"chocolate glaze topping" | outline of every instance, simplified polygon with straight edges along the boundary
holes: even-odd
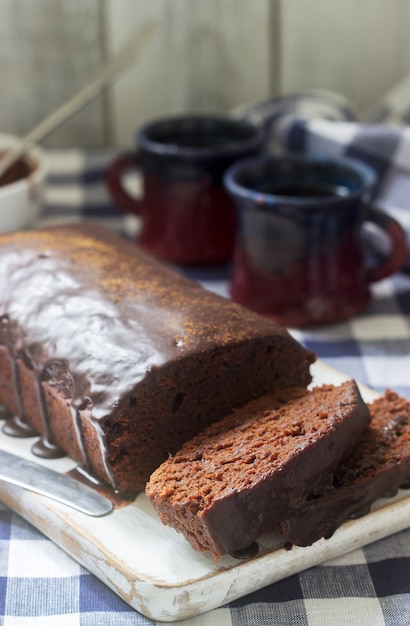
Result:
[[[34,427],[49,448],[61,447],[80,463],[121,490],[142,489],[150,472],[174,449],[211,419],[217,419],[232,408],[233,402],[243,403],[276,385],[306,385],[310,382],[309,365],[314,357],[293,340],[285,329],[205,290],[173,269],[161,264],[110,231],[92,224],[8,234],[0,237],[0,355],[9,371],[8,380],[0,379],[0,401]],[[259,375],[249,376],[253,358]]]

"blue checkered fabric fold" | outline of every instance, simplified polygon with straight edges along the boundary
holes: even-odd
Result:
[[[408,125],[410,105],[410,94],[408,109],[402,109],[400,117],[386,106],[372,113],[372,119],[377,119],[377,124],[373,121],[358,121],[356,113],[343,98],[331,93],[323,93],[319,91],[299,95],[280,97],[263,103],[241,107],[237,112],[237,116],[266,127],[271,151],[277,153],[295,153],[353,157],[365,162],[377,172],[378,182],[373,191],[371,202],[396,218],[406,231],[410,247],[410,129]],[[385,253],[385,245],[376,235],[371,242],[377,252]],[[410,252],[406,269],[410,269]]]

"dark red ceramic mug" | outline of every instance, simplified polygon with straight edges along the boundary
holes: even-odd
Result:
[[[368,201],[376,178],[372,169],[362,162],[348,158],[288,156],[261,156],[240,162],[230,167],[224,177],[225,187],[235,201],[238,214],[238,233],[230,289],[234,300],[262,314],[267,315],[288,326],[300,327],[339,321],[358,313],[368,304],[371,296],[370,284],[399,271],[405,264],[408,252],[405,233],[393,218],[369,205]],[[369,221],[390,240],[390,253],[376,265],[368,266],[366,257],[364,238],[364,224]]]
[[[108,170],[107,179],[109,190],[115,202],[122,210],[139,215],[143,220],[138,242],[156,256],[181,264],[198,264],[221,263],[231,260],[235,242],[236,229],[234,203],[223,187],[223,175],[228,166],[239,159],[255,155],[264,148],[265,134],[262,128],[255,127],[249,123],[222,116],[192,115],[173,117],[150,122],[137,132],[137,151],[120,156]],[[125,171],[136,168],[142,173],[143,191],[141,199],[137,200],[128,193],[123,184]]]

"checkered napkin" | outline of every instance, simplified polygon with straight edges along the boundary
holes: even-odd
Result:
[[[410,529],[269,586],[218,609],[179,623],[191,626],[263,626],[270,624],[278,626],[409,626],[410,620]],[[5,626],[148,626],[157,624],[134,610],[41,534],[0,503],[0,625]]]
[[[326,92],[316,91],[278,98],[264,103],[241,107],[235,114],[257,124],[266,126],[270,141],[270,149],[276,153],[293,152],[308,154],[321,154],[331,156],[350,156],[366,162],[377,172],[378,182],[374,189],[372,200],[373,204],[386,211],[398,220],[408,234],[409,250],[410,250],[410,127],[406,126],[410,118],[410,80],[404,83],[363,119],[359,120],[357,114],[341,96]],[[385,253],[387,244],[379,237],[370,235],[371,243],[378,252]],[[410,251],[406,268],[410,269]]]
[[[107,149],[85,150],[70,149],[66,150],[48,150],[48,162],[49,172],[44,205],[41,216],[36,225],[39,228],[53,225],[73,223],[83,221],[101,223],[123,235],[129,238],[136,238],[140,223],[138,216],[124,213],[114,204],[109,194],[106,183],[106,173],[108,168],[120,154],[120,149]],[[140,181],[137,172],[130,172],[125,178],[124,183],[130,193],[136,195],[140,194]]]

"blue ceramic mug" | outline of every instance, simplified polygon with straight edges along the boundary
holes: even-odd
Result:
[[[371,295],[369,285],[400,270],[406,262],[407,246],[405,234],[399,224],[391,217],[368,204],[375,181],[375,173],[369,166],[355,159],[306,156],[269,156],[265,155],[241,161],[231,166],[224,175],[225,187],[235,202],[237,211],[238,231],[230,290],[234,300],[262,314],[270,316],[286,325],[296,327],[333,322],[347,318],[361,311],[368,303]],[[364,222],[370,222],[383,231],[391,241],[391,251],[378,265],[367,266],[363,234]]]

